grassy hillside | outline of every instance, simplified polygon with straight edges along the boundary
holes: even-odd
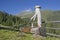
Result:
[[[33,16],[34,14],[34,12],[30,11],[29,12],[25,11],[23,12],[22,12],[16,15],[16,16],[24,18],[29,18]]]
[[[58,11],[53,11],[52,15],[47,18],[48,20],[55,21],[53,20],[57,21],[60,21],[60,10]]]
[[[58,20],[59,22],[60,18],[59,19],[60,15],[60,10],[56,11],[48,10],[43,10],[41,11],[42,17],[42,19],[46,20],[47,22],[47,20],[50,21],[54,21]],[[23,18],[31,18],[34,14],[34,12],[23,12],[19,14],[17,14],[17,16],[21,16]]]

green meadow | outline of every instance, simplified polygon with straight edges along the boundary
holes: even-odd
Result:
[[[56,37],[49,37],[51,36],[44,37],[40,36],[42,37],[37,37],[35,38],[31,35],[33,34],[27,34],[25,33],[23,37],[22,35],[21,37],[20,32],[8,30],[5,30],[1,29],[0,32],[0,40],[60,40],[60,38]]]

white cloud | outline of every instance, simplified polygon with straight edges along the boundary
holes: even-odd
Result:
[[[31,10],[33,9],[29,8],[24,10],[21,12],[26,12],[33,11]]]
[[[28,12],[31,11],[31,8],[24,10]]]

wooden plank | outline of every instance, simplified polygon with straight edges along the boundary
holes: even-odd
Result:
[[[60,35],[58,35],[50,33],[46,33],[46,35],[58,37],[60,37]]]
[[[46,21],[46,23],[60,23],[60,21]]]
[[[53,29],[60,30],[60,28],[51,28],[53,27],[49,28],[51,27],[46,27],[46,29]]]

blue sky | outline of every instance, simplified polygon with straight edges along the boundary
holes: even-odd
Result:
[[[42,8],[42,10],[60,10],[60,0],[0,0],[0,11],[5,11],[10,14],[14,14],[12,15],[19,13],[23,11],[29,11],[32,10],[30,11],[34,10],[34,6],[36,5],[40,5]]]

